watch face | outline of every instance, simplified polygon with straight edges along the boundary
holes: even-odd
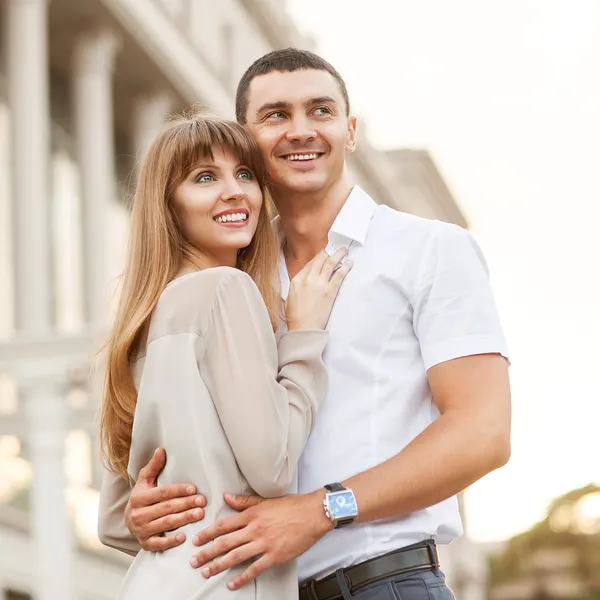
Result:
[[[329,499],[329,504],[331,516],[334,519],[353,517],[358,514],[355,498],[353,492],[349,491],[344,491],[330,494]]]

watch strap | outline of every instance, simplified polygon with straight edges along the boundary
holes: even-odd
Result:
[[[337,492],[342,491],[346,489],[341,483],[335,482],[337,483],[326,484],[324,487],[330,492]]]
[[[355,518],[352,517],[348,518],[338,519],[334,525],[335,530],[336,529],[349,525],[353,524],[355,522]]]

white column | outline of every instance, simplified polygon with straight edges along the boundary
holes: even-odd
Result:
[[[19,336],[31,338],[46,336],[52,328],[51,255],[49,212],[50,193],[49,178],[50,138],[49,84],[47,36],[48,5],[46,0],[7,0],[6,6],[7,66],[9,107],[11,122],[11,195],[13,204],[15,296],[16,329]],[[31,573],[36,600],[71,600],[71,558],[70,525],[64,500],[63,446],[65,435],[67,407],[64,398],[54,386],[54,378],[44,378],[19,387],[28,420],[28,439],[34,475],[31,497],[32,530],[31,535],[33,550]],[[36,358],[27,362],[27,371],[34,372],[37,367]]]
[[[64,469],[64,454],[69,410],[65,398],[66,394],[55,376],[28,382],[20,382],[21,400],[24,405],[29,424],[28,442],[32,467],[35,474],[31,490],[32,526],[35,546],[31,570],[35,586],[35,600],[70,600],[74,599],[72,562],[74,549],[71,522],[66,501],[66,479]]]
[[[7,65],[9,106],[11,122],[11,195],[13,204],[14,234],[15,309],[17,339],[46,339],[52,328],[51,251],[49,213],[51,190],[49,183],[50,135],[48,42],[48,0],[6,0]],[[27,438],[34,475],[31,493],[31,540],[33,549],[30,570],[36,600],[72,600],[72,556],[71,529],[66,506],[63,461],[68,412],[65,395],[57,384],[61,371],[46,372],[43,377],[33,379],[33,374],[40,371],[40,358],[33,353],[21,362],[27,381],[18,376],[20,399],[24,406],[28,425]]]
[[[77,42],[74,55],[74,104],[76,140],[81,177],[81,198],[82,202],[84,259],[83,263],[85,295],[86,319],[93,328],[103,328],[108,314],[108,301],[110,288],[108,262],[108,218],[109,204],[116,198],[116,187],[112,81],[115,59],[119,44],[117,39],[109,30],[83,35]]]
[[[153,94],[141,95],[135,98],[133,110],[133,141],[136,170],[139,174],[139,169],[145,155],[151,143],[162,127],[174,108],[174,98],[168,91],[162,91]]]
[[[37,334],[47,331],[52,324],[51,257],[49,214],[50,187],[49,180],[50,133],[48,56],[47,41],[47,0],[7,0],[6,5],[7,66],[8,92],[11,125],[11,186],[13,221],[15,296],[15,314],[17,331]]]

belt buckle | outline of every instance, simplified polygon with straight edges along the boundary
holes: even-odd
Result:
[[[315,587],[316,581],[314,578],[307,582],[306,586],[308,597],[309,600],[318,600],[318,596]]]
[[[433,567],[438,570],[440,566],[439,557],[437,547],[434,540],[428,540],[426,543],[428,549],[428,553]]]

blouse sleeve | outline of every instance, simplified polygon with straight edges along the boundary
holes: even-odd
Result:
[[[254,282],[244,272],[231,270],[231,275],[221,283],[215,295],[215,303],[204,335],[202,355],[198,357],[201,375],[207,386],[240,469],[253,489],[263,497],[283,495],[294,480],[297,464],[327,390],[327,375],[322,356],[328,337],[327,331],[307,330],[286,332],[276,341],[264,302]]]
[[[111,472],[106,470],[103,477],[100,495],[98,523],[98,535],[101,542],[105,545],[134,556],[141,548],[137,540],[126,527],[124,520],[125,509],[131,492],[130,484],[121,477]]]

